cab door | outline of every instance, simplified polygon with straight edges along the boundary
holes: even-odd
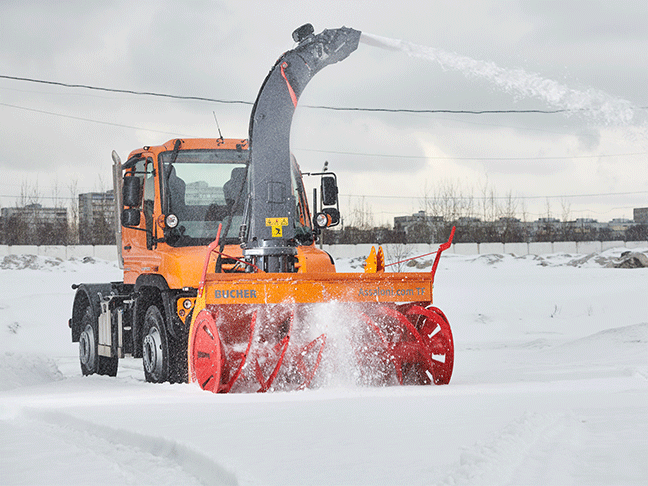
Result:
[[[138,276],[143,273],[157,273],[159,266],[159,257],[154,250],[156,235],[155,220],[156,200],[158,192],[154,159],[150,156],[139,159],[132,168],[127,170],[124,175],[124,187],[138,186],[139,190],[132,190],[133,193],[138,192],[140,196],[138,202],[127,195],[125,189],[124,200],[124,210],[122,214],[122,233],[124,268],[124,283],[134,283]],[[137,184],[133,181],[127,181],[128,178],[136,178]],[[128,211],[130,216],[125,217]]]

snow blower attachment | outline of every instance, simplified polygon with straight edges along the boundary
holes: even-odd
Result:
[[[379,261],[372,271],[361,273],[271,273],[259,272],[236,275],[207,274],[195,305],[196,317],[191,327],[189,342],[189,357],[190,375],[202,388],[213,392],[287,390],[304,389],[314,381],[330,340],[325,332],[313,338],[312,322],[318,319],[317,313],[330,312],[330,307],[317,308],[326,303],[338,304],[345,316],[342,325],[347,326],[347,348],[352,349],[351,373],[359,384],[371,385],[410,384],[449,384],[453,369],[454,348],[451,330],[447,319],[441,310],[431,305],[434,276],[441,253],[450,246],[454,232],[453,228],[449,241],[440,246],[431,273],[385,273]]]
[[[309,80],[325,66],[344,59],[357,48],[361,32],[346,28],[325,31],[317,36],[308,23],[292,35],[299,45],[281,57],[269,73],[257,97],[250,120],[250,155],[249,188],[245,223],[241,229],[243,256],[248,272],[233,274],[204,274],[194,309],[194,317],[189,334],[188,355],[190,377],[204,389],[214,392],[288,390],[306,388],[318,379],[318,370],[325,358],[336,359],[331,348],[348,347],[353,355],[353,374],[358,382],[368,384],[445,384],[449,382],[453,366],[453,341],[448,321],[440,310],[431,306],[434,274],[441,252],[449,246],[452,238],[439,249],[433,271],[429,273],[385,273],[381,248],[367,263],[365,273],[335,273],[334,269],[312,270],[308,268],[308,258],[298,253],[300,201],[296,200],[291,189],[290,127],[298,99]],[[332,343],[328,332],[316,333],[313,323],[332,309],[326,305],[340,306],[344,319],[336,325],[348,327],[347,344]],[[337,188],[329,177],[322,183],[322,199],[330,206],[337,203]],[[322,220],[325,226],[339,219],[338,210],[330,208],[314,217],[316,228]],[[208,268],[212,252],[223,256],[216,240],[207,253],[204,269]]]

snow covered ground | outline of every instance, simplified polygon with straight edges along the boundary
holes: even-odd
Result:
[[[140,360],[122,359],[117,378],[80,376],[76,345],[71,343],[67,325],[73,297],[72,283],[120,279],[120,271],[110,262],[11,256],[0,261],[0,484],[93,484],[390,485],[445,484],[550,485],[648,485],[648,268],[607,268],[625,249],[612,250],[596,255],[549,255],[545,257],[501,255],[464,256],[444,254],[436,278],[435,303],[448,315],[455,337],[455,371],[449,386],[370,388],[338,385],[298,392],[242,395],[213,395],[193,385],[154,385],[145,383]],[[338,261],[339,270],[349,271],[358,261]]]

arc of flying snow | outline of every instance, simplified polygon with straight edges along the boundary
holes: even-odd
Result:
[[[401,51],[409,56],[438,63],[442,69],[458,71],[469,77],[475,77],[484,79],[506,92],[520,98],[540,98],[551,106],[567,110],[571,113],[580,113],[609,125],[626,125],[632,122],[636,109],[629,101],[614,97],[600,90],[592,88],[581,90],[571,88],[554,80],[544,78],[536,73],[529,73],[520,68],[514,69],[503,68],[490,61],[477,60],[441,49],[419,45],[407,41],[383,37],[363,32],[360,39],[363,44],[390,50]]]

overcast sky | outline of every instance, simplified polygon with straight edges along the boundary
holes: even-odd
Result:
[[[309,21],[317,32],[345,25],[376,36],[405,41],[410,54],[363,44],[349,58],[320,72],[306,88],[294,118],[291,145],[303,171],[320,170],[325,160],[339,176],[343,215],[363,206],[371,210],[377,223],[393,223],[393,217],[422,210],[424,197],[452,185],[464,196],[483,197],[486,188],[502,198],[512,194],[527,221],[546,216],[595,219],[632,218],[632,208],[648,206],[648,140],[646,125],[648,98],[648,1],[522,1],[272,1],[50,1],[2,0],[0,7],[0,76],[235,101],[253,102],[268,71],[282,53],[294,47],[290,32]],[[218,137],[213,111],[226,138],[247,138],[250,105],[178,100],[96,91],[0,78],[0,206],[14,206],[22,187],[38,188],[44,205],[50,205],[52,196],[69,197],[71,182],[82,192],[111,188],[110,153],[114,148],[124,160],[131,150],[147,145],[157,145],[177,137]],[[382,113],[313,109],[305,105],[426,110],[576,110],[565,114],[522,114]]]

